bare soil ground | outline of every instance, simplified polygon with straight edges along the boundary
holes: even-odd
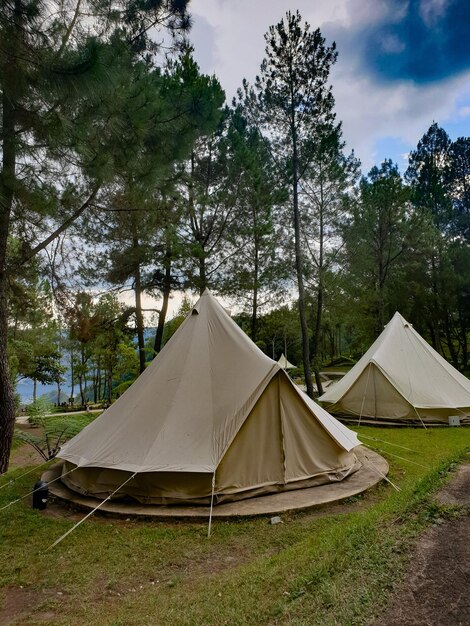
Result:
[[[393,598],[385,614],[375,622],[375,626],[468,626],[470,621],[470,463],[461,466],[450,481],[436,497],[438,504],[458,506],[462,506],[462,516],[446,521],[440,519],[419,539],[412,556],[407,574]]]

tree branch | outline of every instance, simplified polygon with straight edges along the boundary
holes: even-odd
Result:
[[[86,201],[70,216],[52,233],[45,239],[28,252],[24,254],[19,264],[23,265],[29,261],[41,251],[44,249],[73,223],[89,206],[93,201],[99,191],[101,184],[98,184],[94,189]]]

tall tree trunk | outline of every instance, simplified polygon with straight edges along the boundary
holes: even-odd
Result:
[[[97,389],[97,393],[99,403],[102,399],[102,374],[101,365],[98,370]]]
[[[98,375],[98,371],[95,367],[94,369],[93,376],[93,401],[96,405],[97,401],[97,387]]]
[[[464,311],[460,310],[459,313],[459,341],[461,348],[461,366],[460,370],[463,372],[467,368],[468,360],[468,344],[467,340],[468,330],[466,326],[465,320]]]
[[[318,275],[317,302],[315,321],[315,326],[313,340],[313,346],[312,353],[314,372],[317,389],[319,395],[323,395],[323,390],[319,368],[319,353],[321,329],[323,305],[323,270],[324,248],[324,220],[323,187],[321,187],[320,200],[319,229],[319,252]]]
[[[292,131],[293,147],[292,171],[293,181],[293,206],[295,249],[295,259],[299,296],[298,305],[302,339],[302,352],[304,372],[307,393],[309,397],[313,399],[314,393],[311,375],[309,344],[308,328],[306,314],[305,293],[303,273],[303,258],[301,246],[300,218],[298,200],[298,166],[297,143],[295,124],[293,122],[291,130]]]
[[[37,381],[34,377],[33,382],[33,402],[36,402],[37,396]]]
[[[11,380],[7,355],[7,305],[5,272],[0,272],[0,474],[6,472],[8,467],[15,421],[15,410],[14,389]],[[0,239],[3,239],[4,230],[0,226]]]
[[[107,369],[105,373],[103,387],[102,400],[107,400],[108,397],[107,392],[107,385],[108,377],[109,375]]]
[[[136,315],[136,323],[138,340],[139,362],[139,370],[141,374],[145,369],[145,352],[144,329],[144,325],[142,309],[142,299],[141,301],[142,291],[140,266],[137,262],[135,269],[134,280]],[[135,249],[138,249],[139,244],[138,240],[135,236],[133,240],[133,245]]]
[[[254,266],[253,289],[252,314],[251,315],[251,337],[252,341],[256,343],[257,339],[258,323],[258,300],[259,278],[259,248],[258,243],[255,237],[255,251]]]
[[[319,395],[323,395],[323,390],[318,363],[319,361],[319,351],[321,327],[323,304],[323,290],[322,279],[320,276],[317,294],[317,302],[314,334],[313,341],[313,350],[312,350],[314,362],[314,371],[317,389]]]
[[[75,379],[74,365],[73,356],[73,352],[71,349],[70,356],[70,362],[71,382],[71,390],[70,394],[71,402],[73,405],[74,399]]]
[[[446,341],[451,359],[453,365],[457,370],[459,367],[459,361],[457,353],[453,342],[450,324],[450,320],[447,311],[444,317]]]
[[[431,285],[433,297],[433,303],[432,301],[433,311],[431,312],[430,323],[432,326],[431,338],[433,348],[443,354],[440,344],[439,330],[436,321],[436,315],[440,308],[439,294],[437,283],[437,279],[438,271],[437,273],[436,255],[432,252],[431,259],[431,265],[432,269],[431,276]]]
[[[171,290],[171,257],[166,259],[164,282],[162,292],[163,300],[159,315],[154,345],[154,349],[156,353],[160,352],[162,346],[164,329]]]
[[[202,295],[205,290],[207,286],[206,265],[205,251],[203,247],[201,249],[201,255],[199,258],[199,295]]]
[[[81,405],[84,405],[85,403],[84,395],[83,390],[82,378],[82,374],[79,374],[78,376],[79,388]]]
[[[86,405],[87,401],[87,383],[88,385],[86,367],[87,359],[85,359],[85,355],[84,348],[82,348],[82,360],[83,372],[82,379],[83,387],[81,388],[82,402],[83,405]]]
[[[15,104],[14,92],[16,79],[13,61],[5,73],[3,80],[2,107],[2,127],[3,132],[2,143],[2,170],[0,174],[0,474],[6,472],[8,467],[15,421],[15,406],[14,389],[10,373],[7,355],[8,332],[7,279],[7,260],[6,256],[15,181],[16,148],[15,127]],[[21,3],[16,0],[15,5],[16,12],[15,25],[16,36],[21,38],[21,26],[19,22],[19,16],[21,12]]]

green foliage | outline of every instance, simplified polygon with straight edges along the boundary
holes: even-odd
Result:
[[[61,446],[64,442],[77,434],[89,423],[97,416],[86,415],[88,414],[63,416],[49,415],[52,408],[51,404],[45,400],[40,398],[28,406],[27,411],[29,424],[36,429],[34,433],[27,430],[15,429],[14,439],[18,443],[26,443],[33,447],[45,461],[55,458]]]
[[[50,402],[43,398],[39,398],[27,406],[27,410],[28,420],[31,425],[35,427],[41,426],[47,414],[51,412],[52,406]]]
[[[380,168],[376,167],[372,168],[367,178],[361,178],[358,202],[353,205],[351,218],[344,225],[344,238],[346,245],[346,258],[349,287],[347,293],[348,305],[355,316],[355,322],[362,326],[361,330],[370,333],[366,340],[376,338],[395,311],[391,310],[389,297],[394,276],[412,245],[417,233],[417,225],[411,215],[409,203],[409,191],[403,182],[397,167],[389,160],[383,162]],[[355,306],[351,307],[353,301]]]
[[[236,221],[228,228],[226,249],[234,252],[226,255],[220,287],[221,293],[232,297],[243,310],[250,314],[249,336],[256,342],[258,327],[258,319],[260,312],[281,301],[290,278],[291,267],[279,243],[284,231],[278,222],[281,205],[286,202],[288,195],[276,169],[269,145],[256,127],[250,126],[242,108],[240,104],[231,114],[226,141],[229,161],[227,176],[229,180],[227,186],[235,186],[229,191],[235,198]]]
[[[301,365],[302,358],[301,354],[301,339],[298,321],[298,314],[294,306],[290,308],[285,306],[273,310],[260,317],[259,324],[259,343],[263,342],[263,350],[272,358],[276,360],[284,353],[293,365]]]
[[[470,291],[470,276],[468,272],[469,230],[470,219],[468,181],[470,145],[469,138],[459,138],[456,142],[452,142],[445,131],[434,123],[419,142],[416,150],[411,153],[409,166],[406,173],[412,192],[412,199],[417,213],[429,217],[434,227],[427,239],[428,244],[423,250],[421,261],[421,287],[420,291],[421,309],[433,346],[449,357],[455,367],[465,370],[468,365],[468,338],[470,331],[469,297]]]
[[[164,331],[164,344],[166,343],[181,325],[184,321],[192,309],[195,304],[185,295],[180,306],[174,317],[166,323]]]

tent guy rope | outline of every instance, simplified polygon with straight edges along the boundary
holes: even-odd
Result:
[[[0,490],[12,484],[33,472],[37,471],[37,470],[45,465],[55,459],[50,459],[39,466],[35,466],[29,470],[25,472],[19,476],[14,478],[12,478],[2,485],[0,485]]]
[[[0,507],[0,511],[2,511],[8,508],[18,502],[26,498],[34,493],[40,489],[38,488],[39,489],[34,489],[23,496],[22,496],[11,502],[1,508]],[[75,467],[70,470],[50,481],[44,484],[49,485],[59,480],[64,476],[71,473],[77,469],[77,467]]]
[[[358,437],[360,437],[379,442],[406,450],[414,453],[419,454],[419,452],[415,450],[402,445],[397,444],[384,440],[375,437],[367,436],[362,433],[357,433]],[[363,444],[366,445],[368,444]]]
[[[402,490],[396,485],[382,472],[377,467],[369,458],[367,455],[364,455],[371,467],[399,493]]]
[[[83,518],[78,522],[70,529],[60,537],[52,544],[46,549],[49,550],[53,548],[57,545],[71,533],[80,525],[109,500],[125,485],[136,476],[137,472],[135,472],[123,483],[113,492],[104,500],[101,502],[93,509]]]

